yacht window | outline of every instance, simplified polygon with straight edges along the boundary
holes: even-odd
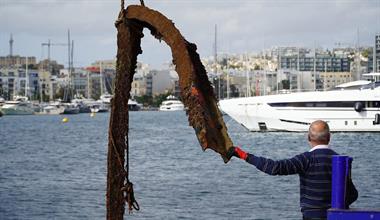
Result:
[[[317,103],[316,102],[315,107],[327,107],[327,103],[326,102],[322,102],[321,103]]]
[[[380,101],[373,101],[372,105],[374,106],[372,107],[376,107],[379,108],[380,106]]]
[[[341,107],[354,107],[354,101],[345,101],[341,102],[289,102],[271,103],[267,103],[272,107],[336,107],[334,108]]]
[[[348,125],[348,121],[345,121],[345,125],[347,126]]]
[[[313,103],[306,103],[306,107],[313,107]]]
[[[357,121],[354,121],[354,125],[357,125]]]

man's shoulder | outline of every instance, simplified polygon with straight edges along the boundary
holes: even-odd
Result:
[[[312,151],[307,151],[300,154],[295,157],[304,157],[308,159],[310,158],[324,156],[330,157],[334,155],[339,155],[339,154],[330,148],[326,148],[322,149],[316,149]]]
[[[312,161],[317,161],[326,160],[326,158],[329,162],[334,155],[339,155],[335,151],[329,148],[325,148],[327,149],[317,149],[310,152],[310,157]]]
[[[335,155],[340,155],[332,149],[330,148],[324,148],[322,149],[318,149],[314,150],[311,152],[309,153],[320,154]]]

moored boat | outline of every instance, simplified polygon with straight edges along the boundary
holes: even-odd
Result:
[[[311,122],[318,119],[327,121],[330,127],[331,131],[365,132],[380,132],[380,123],[379,119],[380,113],[380,82],[353,83],[337,87],[337,89],[329,91],[320,91],[297,93],[239,98],[221,100],[219,103],[221,110],[250,131],[297,131],[302,132],[307,131]]]
[[[184,111],[185,108],[183,103],[174,96],[172,95],[171,95],[167,97],[165,101],[164,100],[160,106],[159,110],[162,111]]]
[[[129,99],[128,102],[128,107],[129,111],[139,111],[142,107],[143,106],[139,103],[133,100]]]
[[[58,102],[54,102],[50,103],[46,106],[43,107],[42,110],[41,114],[56,115],[61,114],[63,113],[65,109],[64,106],[60,105],[62,104]]]
[[[1,110],[4,115],[32,115],[34,112],[34,110],[31,102],[29,102],[27,97],[17,96],[16,96],[13,101],[7,101],[1,106]]]
[[[64,110],[62,114],[79,114],[80,110],[79,106],[74,103],[62,103],[62,104],[64,108]]]

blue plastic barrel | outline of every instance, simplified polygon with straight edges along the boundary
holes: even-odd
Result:
[[[346,209],[345,202],[346,182],[350,175],[351,169],[352,158],[351,158],[347,156],[338,155],[334,155],[333,157],[332,155],[332,188],[331,207],[334,209]]]

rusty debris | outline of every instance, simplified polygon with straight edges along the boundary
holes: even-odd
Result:
[[[173,59],[179,78],[179,83],[181,91],[181,97],[187,110],[189,124],[194,128],[196,135],[203,150],[210,148],[219,153],[222,157],[225,163],[229,162],[226,156],[228,150],[233,144],[227,133],[227,129],[223,120],[222,115],[217,106],[217,101],[211,85],[208,79],[207,74],[198,54],[196,45],[187,41],[181,34],[171,21],[159,12],[148,8],[144,6],[132,5],[125,10],[121,10],[118,19],[115,24],[118,30],[117,39],[118,50],[117,55],[116,81],[109,128],[108,162],[107,185],[107,219],[123,219],[125,204],[125,185],[128,181],[128,160],[126,171],[124,167],[126,152],[128,157],[128,127],[129,123],[128,106],[128,100],[130,96],[131,85],[136,68],[137,56],[142,53],[140,45],[143,34],[143,28],[148,28],[153,36],[158,39],[166,42],[171,49]]]

